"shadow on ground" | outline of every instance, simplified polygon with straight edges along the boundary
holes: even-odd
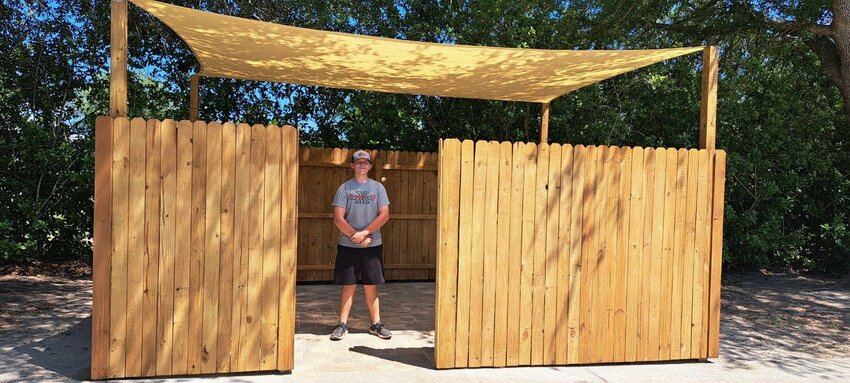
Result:
[[[76,380],[90,380],[91,350],[91,317],[89,316],[66,331],[45,339],[23,345],[15,348],[15,352],[29,357],[29,363],[35,365],[64,377]],[[27,369],[18,372],[22,381],[40,381],[44,376],[26,376]]]
[[[434,363],[426,356],[433,353],[433,347],[389,348],[382,349],[365,346],[355,346],[349,348],[349,351],[387,360],[425,369],[434,369]]]
[[[726,369],[750,369],[756,362],[800,377],[845,378],[839,371],[848,367],[846,361],[834,360],[835,368],[824,367],[823,360],[812,360],[812,355],[818,355],[825,359],[850,357],[850,291],[837,280],[817,279],[792,274],[770,275],[754,272],[733,274],[724,279],[722,294],[720,354]]]

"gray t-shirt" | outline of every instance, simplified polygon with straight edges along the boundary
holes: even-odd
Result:
[[[377,217],[379,208],[390,204],[385,188],[381,183],[371,179],[362,184],[352,178],[341,185],[336,192],[332,206],[345,208],[344,218],[354,229],[359,231],[365,228]],[[343,246],[350,247],[361,247],[361,245],[353,242],[341,232],[338,243]],[[380,229],[372,233],[371,248],[382,244]]]

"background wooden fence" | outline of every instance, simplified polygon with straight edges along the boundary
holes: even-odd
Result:
[[[540,365],[694,359],[718,356],[720,279],[725,168],[725,151],[632,148],[461,141],[441,140],[435,355],[437,368],[492,366]]]
[[[387,190],[390,201],[391,220],[383,227],[385,276],[389,280],[433,280],[435,276],[436,252],[437,182],[437,153],[381,151],[371,150],[374,165],[369,177],[382,182]],[[332,221],[332,201],[337,188],[353,176],[349,164],[353,149],[327,148],[301,148],[300,153],[298,259],[298,281],[332,281],[338,231]]]
[[[296,196],[298,132],[292,127],[166,121],[101,117],[96,120],[93,325],[92,330],[92,375],[93,379],[264,370],[292,370],[295,313],[294,274],[296,254]]]

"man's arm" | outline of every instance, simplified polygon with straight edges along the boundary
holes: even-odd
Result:
[[[344,218],[345,214],[345,208],[336,206],[335,205],[333,213],[333,221],[335,225],[340,231],[344,235],[350,238],[357,232]],[[352,239],[353,241],[358,243],[363,240],[357,241]]]
[[[389,212],[389,206],[385,205],[378,209],[378,215],[367,227],[360,231],[355,232],[350,238],[353,241],[357,243],[361,243],[365,238],[375,231],[379,229],[388,221],[390,213]],[[336,217],[335,220],[336,223]]]

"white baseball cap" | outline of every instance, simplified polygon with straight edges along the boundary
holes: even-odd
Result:
[[[364,159],[370,162],[371,163],[372,161],[371,156],[367,151],[361,150],[357,150],[359,151],[354,152],[351,159],[351,163],[353,163],[357,161],[357,160]]]

